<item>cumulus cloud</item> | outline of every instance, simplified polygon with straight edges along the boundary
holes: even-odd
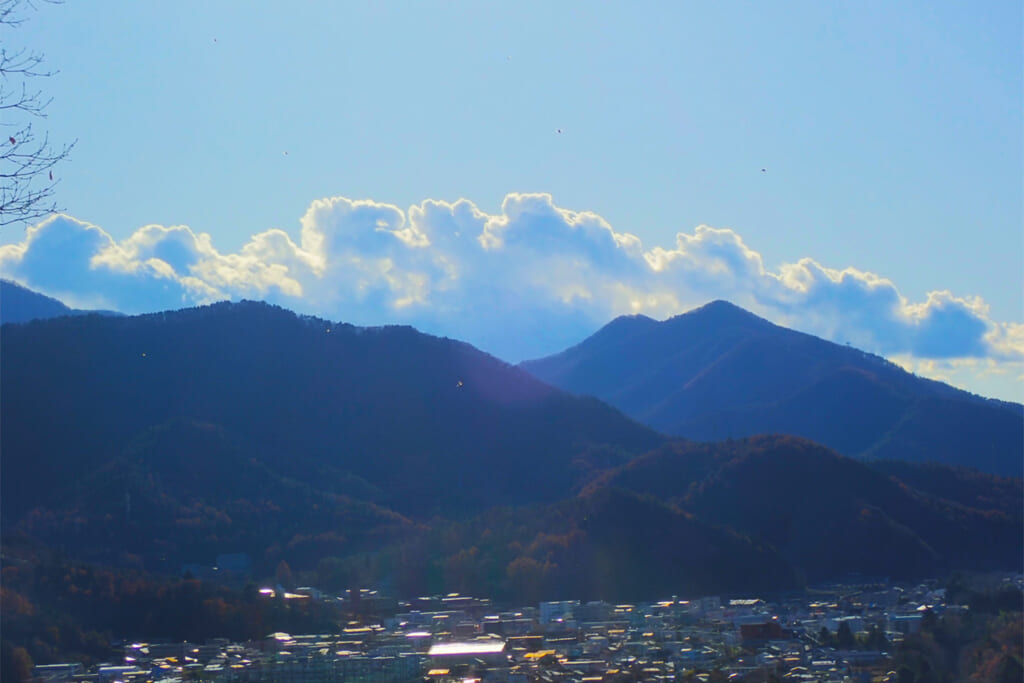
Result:
[[[190,275],[178,276],[166,262],[155,258],[120,263],[114,266],[95,260],[121,247],[101,228],[63,215],[56,215],[29,229],[22,242],[0,247],[0,275],[30,286],[76,307],[113,309],[133,313],[180,307],[224,297],[202,280]]]
[[[465,198],[454,202],[428,200],[405,209],[383,202],[336,197],[314,201],[300,220],[297,237],[279,228],[254,234],[236,253],[220,252],[208,233],[197,233],[186,226],[144,226],[119,242],[101,228],[67,216],[55,216],[30,229],[22,242],[0,247],[0,274],[75,305],[113,308],[131,313],[204,303],[225,298],[261,298],[304,312],[361,324],[410,323],[430,332],[464,339],[509,360],[548,354],[575,343],[617,314],[642,313],[663,319],[715,298],[726,298],[776,322],[908,362],[917,370],[941,375],[954,362],[992,372],[1009,367],[1016,377],[1024,360],[1024,323],[994,321],[984,301],[939,290],[922,301],[908,301],[891,280],[866,270],[828,267],[808,257],[768,270],[761,255],[734,230],[704,226],[676,235],[675,245],[646,247],[636,235],[617,230],[596,213],[559,208],[548,194],[511,194],[506,196],[498,213],[490,215]]]

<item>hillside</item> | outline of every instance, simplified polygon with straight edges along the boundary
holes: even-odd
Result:
[[[575,394],[595,396],[661,432],[708,441],[767,433],[787,433],[810,439],[855,457],[965,465],[993,473],[1020,477],[1024,472],[1024,406],[980,398],[941,383],[916,377],[879,357],[775,325],[729,303],[718,301],[661,323],[642,316],[618,318],[576,346],[550,357],[520,364],[536,377]]]
[[[356,584],[380,586],[404,596],[455,590],[520,600],[567,595],[634,600],[661,594],[771,590],[853,571],[902,577],[933,575],[947,568],[1017,568],[1022,530],[1020,479],[996,478],[972,470],[876,461],[869,466],[802,439],[776,436],[718,443],[672,442],[593,398],[573,397],[463,343],[424,335],[408,327],[361,328],[300,316],[266,304],[243,302],[136,317],[69,317],[4,326],[0,374],[0,452],[4,553],[19,541],[57,550],[57,555],[133,571],[179,574],[183,564],[208,565],[221,553],[246,553],[256,577],[274,576],[284,562],[308,583],[339,591]]]
[[[455,591],[521,602],[562,599],[644,600],[671,594],[700,595],[722,592],[769,591],[800,587],[800,572],[774,548],[653,499],[622,490],[600,487],[559,503],[516,508],[495,508],[463,523],[435,522],[427,533],[396,542],[374,555],[377,579],[391,583],[405,596]]]
[[[99,564],[142,568],[175,575],[183,564],[209,565],[216,556],[225,552],[244,553],[257,560],[256,570],[270,574],[287,549],[287,560],[298,568],[312,568],[323,557],[365,552],[422,530],[419,525],[392,511],[359,497],[362,492],[329,467],[318,472],[320,482],[304,482],[279,475],[220,427],[177,418],[146,431],[126,447],[119,456],[63,487],[59,502],[34,508],[10,529],[53,546],[70,549],[77,558]]]
[[[35,319],[43,319],[71,315],[74,310],[57,300],[35,292],[13,282],[0,279],[0,322],[23,322]]]
[[[45,319],[73,315],[81,315],[94,313],[106,315],[121,315],[111,311],[93,311],[70,308],[58,300],[33,291],[9,280],[0,279],[0,323],[16,323],[39,319]]]
[[[731,528],[779,550],[782,555],[805,572],[811,581],[855,571],[868,575],[907,578],[958,568],[985,570],[1020,566],[1024,533],[1019,507],[1022,500],[1020,479],[1011,480],[940,466],[921,467],[901,463],[887,466],[894,476],[805,440],[786,436],[760,436],[716,444],[673,442],[606,473],[591,485],[595,488],[612,487],[654,497],[706,521]],[[955,481],[973,482],[972,486],[956,486]],[[924,490],[914,489],[908,482],[918,483]]]
[[[75,483],[121,457],[128,447],[148,431],[177,419],[211,425],[230,435],[238,450],[283,477],[343,495],[357,494],[378,504],[415,516],[477,510],[495,505],[561,500],[583,483],[587,448],[603,445],[633,454],[656,446],[664,439],[596,400],[569,396],[463,343],[432,337],[406,327],[360,328],[307,318],[264,304],[245,302],[128,318],[74,317],[3,326],[4,350],[0,364],[4,400],[0,408],[3,467],[2,501],[5,522],[18,519],[32,507],[64,501]],[[239,487],[228,469],[222,486]]]

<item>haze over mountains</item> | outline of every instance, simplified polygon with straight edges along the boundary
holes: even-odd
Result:
[[[698,440],[717,440],[766,433],[783,433],[806,437],[852,457],[966,465],[997,474],[1020,476],[1024,470],[1024,406],[982,398],[935,381],[920,378],[879,357],[778,326],[726,302],[718,301],[660,323],[644,316],[619,317],[579,344],[556,355],[520,364],[537,377],[574,394],[595,396],[661,432]]]

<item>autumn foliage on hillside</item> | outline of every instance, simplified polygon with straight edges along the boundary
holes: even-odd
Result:
[[[975,590],[948,591],[955,597],[965,600],[970,608],[966,613],[938,615],[932,612],[926,613],[919,633],[908,635],[896,650],[893,665],[901,680],[913,683],[932,681],[968,681],[972,683],[1019,683],[1024,677],[1024,595],[1019,588],[1008,586]]]
[[[124,639],[203,643],[209,638],[224,637],[240,641],[261,639],[273,631],[312,632],[336,629],[342,616],[339,608],[319,601],[269,599],[260,595],[253,584],[236,590],[189,578],[159,578],[139,572],[68,561],[45,551],[35,550],[4,567],[0,596],[5,672],[27,656],[35,664],[62,661],[98,662],[120,656],[113,643]]]

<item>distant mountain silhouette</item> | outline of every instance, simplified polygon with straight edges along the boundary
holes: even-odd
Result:
[[[18,323],[33,320],[94,313],[106,315],[121,315],[111,311],[93,311],[70,308],[58,300],[36,292],[23,286],[8,280],[0,279],[0,323]]]
[[[607,472],[590,486],[594,489],[613,487],[656,498],[707,521],[730,528],[776,548],[814,581],[854,571],[868,575],[910,578],[956,568],[986,570],[1020,566],[1024,527],[1021,520],[1022,480],[1001,479],[990,475],[935,465],[927,467],[897,463],[880,468],[897,472],[891,477],[862,462],[848,458],[806,440],[788,436],[759,436],[714,444],[674,442]],[[929,494],[907,485],[907,481],[923,481]],[[955,486],[956,481],[974,481],[972,486]]]
[[[979,397],[938,382],[920,378],[879,357],[778,326],[727,302],[717,301],[660,323],[644,316],[619,317],[578,345],[553,356],[520,364],[537,377],[574,394],[598,397],[657,430],[697,440],[716,440],[765,433],[785,433],[805,437],[855,457],[965,465],[994,473],[1020,477],[1024,469],[1024,406]]]
[[[589,472],[588,453],[597,446],[636,454],[662,443],[664,438],[595,399],[572,397],[464,343],[428,336],[407,327],[361,328],[303,317],[263,303],[245,302],[135,317],[71,317],[4,326],[0,362],[3,476],[2,503],[5,520],[16,520],[30,508],[64,501],[76,483],[119,458],[148,431],[177,420],[205,424],[229,434],[240,451],[282,477],[313,486],[327,494],[359,495],[398,511],[424,518],[436,513],[470,512],[495,505],[561,500],[582,485]],[[243,487],[229,466],[213,466],[222,487]],[[202,460],[178,464],[178,469],[195,469]]]

